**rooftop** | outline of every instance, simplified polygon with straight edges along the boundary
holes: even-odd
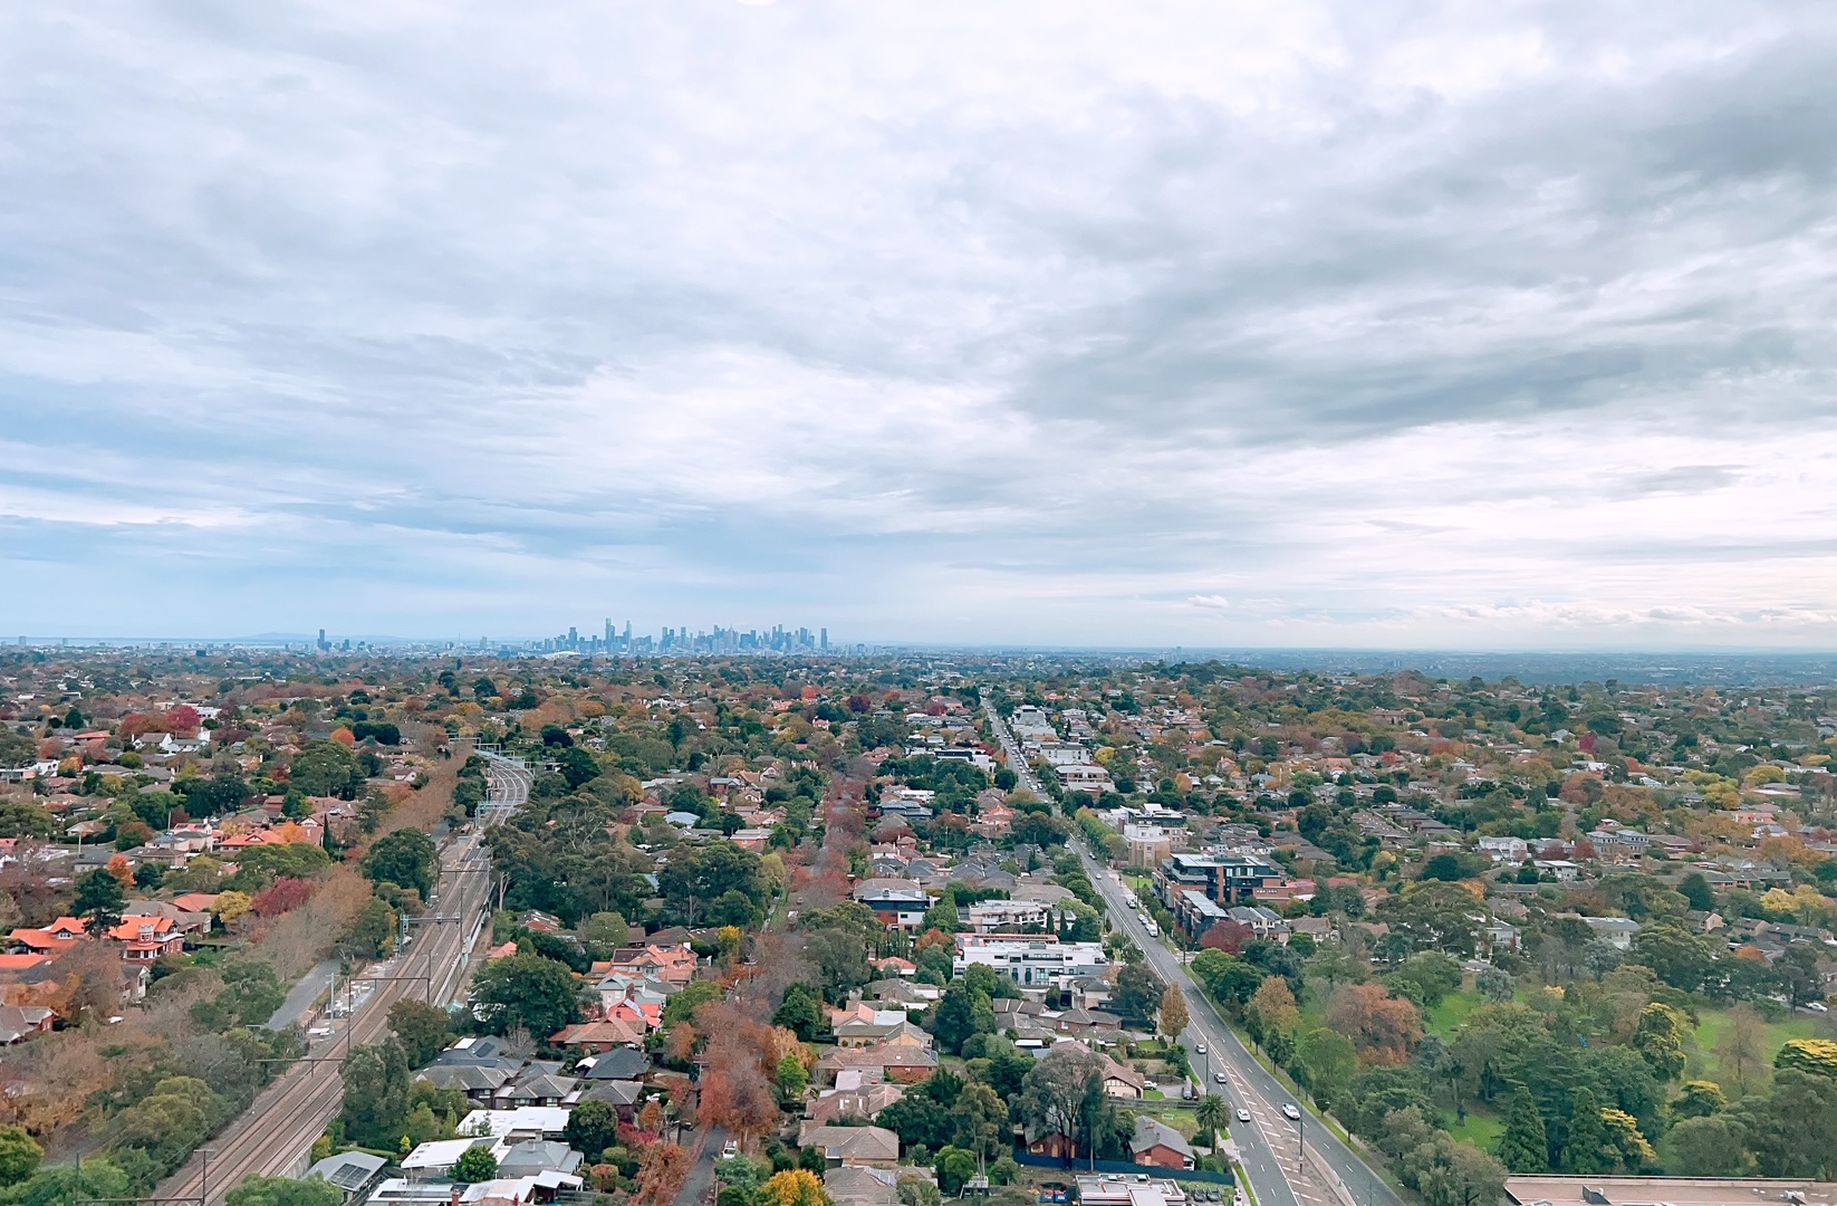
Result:
[[[1837,1203],[1837,1183],[1794,1180],[1747,1178],[1512,1176],[1506,1182],[1507,1196],[1521,1206],[1545,1203],[1553,1206],[1753,1206],[1757,1203],[1801,1201],[1809,1205]]]

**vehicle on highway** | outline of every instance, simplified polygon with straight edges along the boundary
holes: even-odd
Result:
[[[1195,1044],[1194,1048],[1195,1054],[1204,1055],[1208,1053],[1208,1048],[1206,1044],[1202,1042]]]
[[[1235,1113],[1236,1120],[1241,1123],[1247,1123],[1251,1122],[1251,1114],[1246,1108],[1238,1108]]]
[[[1214,1079],[1217,1083],[1222,1084],[1228,1083],[1227,1077],[1225,1073],[1221,1071],[1214,1074]]]
[[[1285,1117],[1293,1121],[1299,1121],[1301,1117],[1299,1110],[1293,1103],[1285,1103],[1281,1108]]]

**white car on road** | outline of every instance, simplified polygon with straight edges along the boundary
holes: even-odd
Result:
[[[1292,1121],[1299,1121],[1301,1117],[1299,1110],[1293,1103],[1285,1103],[1281,1108],[1285,1117]]]
[[[1241,1123],[1250,1123],[1252,1119],[1249,1111],[1244,1108],[1238,1108],[1235,1114],[1237,1121]]]

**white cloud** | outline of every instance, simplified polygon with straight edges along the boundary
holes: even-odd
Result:
[[[1685,12],[1298,4],[759,6],[711,2],[655,9],[552,5],[506,25],[496,7],[327,4],[306,9],[18,10],[0,28],[0,451],[0,566],[44,607],[13,626],[114,631],[148,597],[199,632],[271,627],[540,630],[614,611],[647,623],[805,621],[854,637],[1179,643],[1825,643],[1837,600],[1837,538],[1827,532],[1837,440],[1828,264],[1837,249],[1827,112],[1837,13],[1695,4]],[[57,575],[106,558],[118,589],[68,600]]]

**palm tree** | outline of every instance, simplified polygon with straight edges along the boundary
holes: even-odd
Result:
[[[1215,1152],[1217,1148],[1217,1131],[1221,1124],[1227,1124],[1230,1116],[1230,1110],[1226,1099],[1221,1095],[1209,1094],[1202,1098],[1196,1109],[1196,1119],[1208,1131],[1208,1146]]]

